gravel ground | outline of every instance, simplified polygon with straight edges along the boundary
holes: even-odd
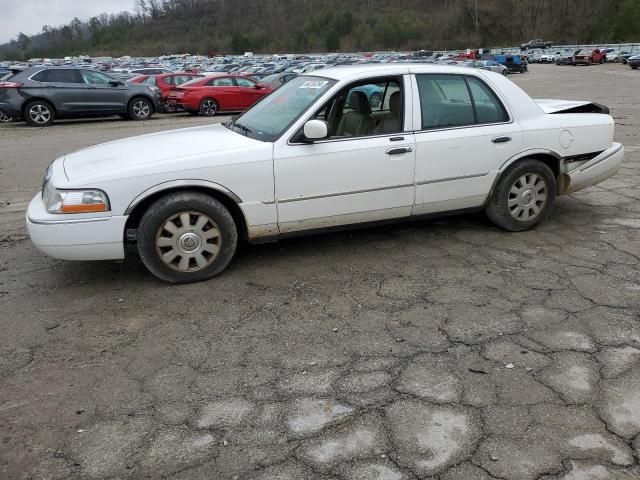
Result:
[[[11,123],[0,128],[0,479],[97,479],[106,478],[359,480],[614,479],[640,478],[640,135],[639,73],[618,65],[577,68],[533,65],[531,74],[511,77],[534,97],[593,100],[610,106],[618,124],[616,138],[627,146],[627,160],[619,174],[601,185],[559,200],[551,219],[534,231],[510,235],[493,227],[481,214],[317,236],[243,248],[225,275],[197,285],[171,286],[155,281],[134,257],[123,263],[65,263],[43,257],[28,241],[23,219],[28,199],[38,191],[43,169],[55,156],[114,138],[210,122],[201,118],[164,116],[140,125],[118,120],[67,122],[42,130]]]

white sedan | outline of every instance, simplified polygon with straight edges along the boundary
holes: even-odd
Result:
[[[42,191],[29,204],[26,223],[32,240],[41,251],[55,258],[71,260],[124,259],[126,242],[135,242],[142,261],[154,275],[169,282],[181,283],[205,280],[223,271],[233,257],[238,241],[263,242],[303,232],[462,211],[484,210],[493,223],[511,232],[532,229],[548,215],[555,198],[598,183],[615,174],[623,159],[623,145],[613,142],[614,122],[605,107],[590,102],[534,100],[504,76],[488,71],[447,66],[389,65],[332,67],[310,75],[296,77],[230,123],[170,131],[110,142],[72,153],[54,161],[46,170]],[[373,108],[367,98],[370,91],[382,92],[382,101]]]

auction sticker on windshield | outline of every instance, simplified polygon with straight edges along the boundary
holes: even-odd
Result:
[[[311,81],[307,81],[300,86],[299,88],[304,89],[318,89],[322,88],[326,85],[327,85],[328,81],[315,81],[309,80]]]

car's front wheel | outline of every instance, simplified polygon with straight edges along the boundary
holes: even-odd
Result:
[[[543,162],[533,159],[528,159],[516,163],[503,173],[497,183],[491,199],[486,207],[486,213],[490,220],[499,227],[511,231],[523,231],[533,228],[545,219],[554,203],[556,195],[556,179],[551,169]]]
[[[154,108],[150,100],[142,97],[138,97],[131,100],[128,109],[128,115],[132,120],[141,121],[148,120],[153,114]]]
[[[24,119],[29,125],[37,127],[44,127],[49,126],[55,121],[55,112],[53,106],[49,103],[43,100],[35,100],[28,103],[24,108]]]
[[[222,272],[230,262],[235,252],[238,239],[237,229],[233,218],[227,209],[217,200],[203,193],[191,192],[176,192],[163,197],[150,206],[143,216],[139,225],[137,240],[140,258],[149,271],[159,279],[172,283],[188,283],[206,280]]]

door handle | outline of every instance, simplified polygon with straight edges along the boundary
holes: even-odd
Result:
[[[389,155],[398,155],[412,152],[414,148],[408,147],[399,147],[395,148],[391,148],[387,150],[386,149],[386,154]]]
[[[496,137],[491,140],[494,143],[506,143],[511,141],[513,139],[510,137],[506,136],[502,136],[500,137]]]

